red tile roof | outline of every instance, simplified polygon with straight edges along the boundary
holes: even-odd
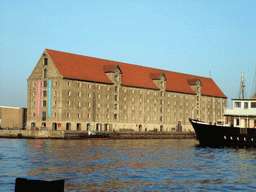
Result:
[[[199,78],[195,78],[193,79],[187,79],[188,84],[191,85],[196,85],[197,82]]]
[[[163,73],[157,72],[159,73],[150,73],[150,78],[153,80],[157,80],[161,77],[159,76]]]
[[[200,79],[202,86],[202,95],[213,96],[227,98],[211,78],[202,77],[168,71],[146,67],[130,64],[96,58],[85,56],[68,53],[52,50],[46,49],[46,50],[54,63],[62,76],[66,78],[76,79],[113,84],[109,79],[105,73],[106,72],[110,72],[118,65],[122,72],[122,80],[121,85],[153,89],[159,89],[152,80],[152,73],[153,75],[153,79],[158,78],[163,71],[167,80],[166,83],[166,91],[182,92],[185,93],[195,94],[195,93],[188,84],[188,80],[195,79]]]

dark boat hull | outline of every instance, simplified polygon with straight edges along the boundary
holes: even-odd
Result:
[[[239,128],[227,126],[212,125],[201,122],[195,120],[189,119],[196,133],[197,139],[198,139],[201,146],[252,146],[256,146],[256,129],[252,128]]]

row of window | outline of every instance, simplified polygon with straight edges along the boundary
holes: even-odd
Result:
[[[43,81],[42,84],[42,86],[46,88],[48,86],[48,82],[47,81]],[[115,87],[115,91],[116,93],[119,92],[119,89],[116,85]],[[164,96],[164,92],[160,92],[160,96],[162,97]],[[57,86],[58,85],[57,81],[54,81],[54,86]],[[71,82],[68,82],[68,86],[71,86]],[[81,83],[78,83],[78,87],[81,87]],[[88,84],[88,88],[91,88],[91,84]],[[135,93],[135,89],[132,89],[132,93]],[[155,97],[157,94],[156,90],[154,93]],[[34,83],[34,87],[36,87],[37,83]],[[98,85],[98,89],[100,89],[100,85]],[[126,92],[126,88],[124,88],[124,92]],[[140,90],[140,94],[142,94],[142,90]],[[147,95],[149,95],[149,91],[147,91]],[[178,95],[174,95],[174,98],[178,97],[176,96]],[[168,97],[170,97],[170,94],[167,94]],[[181,98],[184,96],[180,95],[180,99]],[[45,68],[46,72],[45,74],[47,74],[47,68],[46,70]],[[108,92],[109,91],[109,87],[107,87]],[[186,99],[188,99],[188,96],[186,96]],[[70,93],[69,94],[71,95],[71,92],[69,91]]]
[[[242,102],[235,102],[235,107],[237,108],[241,108],[242,106]],[[244,109],[248,109],[249,108],[249,103],[247,102],[243,102],[244,106]],[[250,102],[251,106],[250,107],[252,108],[256,108],[256,102]]]

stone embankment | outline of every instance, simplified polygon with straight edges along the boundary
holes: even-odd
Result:
[[[0,138],[15,138],[36,139],[79,139],[80,136],[84,136],[87,135],[87,131],[58,131],[38,130],[0,130]],[[111,140],[112,139],[191,139],[195,138],[195,133],[193,132],[122,132],[114,131],[112,132],[105,132],[102,134],[109,134]]]

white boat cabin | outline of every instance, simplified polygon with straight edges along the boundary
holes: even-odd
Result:
[[[225,109],[224,112],[225,123],[229,124],[235,127],[248,128],[256,128],[256,99],[232,99],[233,101],[233,109]]]

